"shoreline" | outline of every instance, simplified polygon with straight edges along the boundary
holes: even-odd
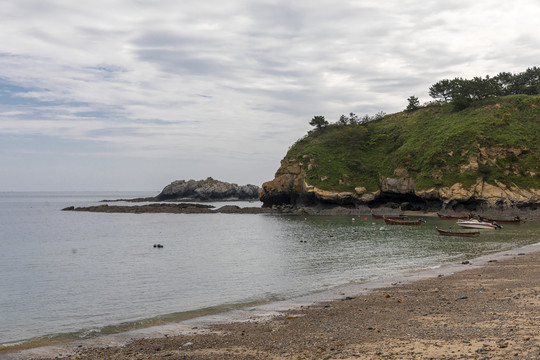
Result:
[[[268,207],[258,206],[241,206],[226,204],[231,201],[203,201],[179,202],[170,200],[158,201],[153,201],[149,204],[141,205],[108,205],[114,202],[144,202],[147,198],[136,199],[100,200],[103,204],[91,206],[69,206],[60,210],[64,211],[113,213],[134,213],[138,214],[149,213],[203,214],[259,214],[313,216],[370,216],[375,213],[379,215],[395,215],[399,213],[409,217],[438,217],[439,212],[449,215],[467,216],[468,213],[473,213],[482,217],[509,220],[519,217],[523,221],[540,221],[540,209],[530,210],[511,209],[507,210],[489,209],[482,210],[478,212],[466,210],[459,212],[441,209],[419,210],[403,210],[386,206],[371,208],[367,206],[355,207],[349,207],[337,205],[325,205],[298,207],[291,205],[284,205]],[[208,203],[223,203],[219,208]]]
[[[363,299],[361,304],[371,301],[381,292],[399,291],[427,281],[435,283],[449,280],[451,287],[459,287],[464,284],[452,281],[453,277],[477,271],[490,272],[510,259],[520,260],[530,257],[540,258],[540,242],[514,249],[481,256],[465,263],[449,263],[436,268],[422,269],[385,277],[363,283],[350,284],[303,296],[216,314],[212,314],[183,321],[139,329],[117,334],[103,336],[43,347],[7,352],[0,355],[2,359],[22,359],[67,357],[75,354],[81,359],[94,359],[111,357],[119,359],[138,358],[156,358],[156,348],[163,349],[172,344],[176,345],[182,355],[189,359],[198,356],[205,358],[223,358],[256,359],[254,352],[261,351],[260,346],[251,349],[236,337],[238,344],[230,343],[223,351],[228,351],[232,348],[241,347],[240,353],[232,352],[233,356],[225,357],[223,352],[216,352],[219,346],[209,346],[200,349],[196,346],[183,346],[188,343],[197,344],[222,339],[235,330],[247,329],[254,334],[259,330],[260,336],[269,336],[265,332],[285,322],[288,327],[294,327],[297,319],[307,320],[320,316],[319,311],[341,307],[346,304],[355,304]],[[372,305],[371,312],[380,313],[380,300]],[[296,329],[298,340],[308,335],[305,330]],[[270,358],[289,358],[270,351]],[[333,318],[326,318],[327,323],[335,323],[339,316],[335,314]],[[394,307],[399,303],[392,294],[383,299],[394,299]],[[136,348],[140,356],[135,357],[129,348]],[[330,350],[330,358],[342,358],[343,351],[333,357]],[[437,294],[443,292],[439,284]],[[361,322],[366,319],[361,317],[357,320]],[[171,356],[175,357],[177,353],[173,351]],[[313,358],[306,353],[305,358]],[[501,281],[510,280],[503,277]],[[450,298],[449,304],[455,300]],[[242,330],[243,335],[248,330]],[[291,353],[296,355],[296,349]],[[256,335],[251,335],[254,340]]]

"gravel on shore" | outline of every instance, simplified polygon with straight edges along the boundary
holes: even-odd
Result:
[[[510,255],[504,259],[491,261],[487,265],[451,274],[388,287],[371,291],[367,294],[314,304],[287,311],[274,318],[212,325],[207,331],[193,330],[194,334],[138,339],[121,346],[95,347],[80,346],[75,353],[51,358],[82,359],[331,359],[540,359],[540,252]]]

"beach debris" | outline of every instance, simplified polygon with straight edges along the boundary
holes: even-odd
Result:
[[[464,295],[463,295],[459,297],[455,300],[463,300],[468,299],[468,296]]]
[[[195,344],[191,343],[193,342],[188,342],[184,344],[183,343],[183,347],[189,347]]]
[[[470,264],[471,263],[467,260],[466,260],[461,263],[464,265]]]

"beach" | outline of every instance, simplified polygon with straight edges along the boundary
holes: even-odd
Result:
[[[247,315],[232,321],[187,322],[176,329],[164,330],[158,335],[139,338],[135,335],[99,341],[81,342],[37,352],[30,350],[16,354],[7,354],[8,358],[43,358],[46,353],[49,359],[67,358],[72,359],[354,359],[540,359],[540,259],[539,244],[513,250],[484,256],[471,261],[442,268],[416,272],[391,283],[372,284],[370,289],[355,287],[338,289],[332,301],[306,302],[299,301],[288,310],[274,312],[273,316]]]

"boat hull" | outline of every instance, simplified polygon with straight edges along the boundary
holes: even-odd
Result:
[[[385,218],[389,219],[402,220],[405,218],[405,215],[380,215],[372,213],[373,214],[371,214],[374,219],[381,219]]]
[[[451,231],[439,229],[437,228],[438,233],[443,236],[448,236],[467,237],[477,237],[480,235],[480,231],[462,232]]]
[[[423,220],[411,220],[413,221],[408,220],[404,220],[392,219],[384,217],[383,219],[387,225],[406,225],[417,226],[421,225],[422,221]]]
[[[517,217],[513,219],[493,219],[483,218],[482,216],[481,220],[483,221],[490,222],[495,222],[503,224],[519,224],[521,223],[521,219],[518,217]]]
[[[437,213],[439,219],[444,220],[465,220],[469,218],[466,216],[447,215],[446,214]]]
[[[497,226],[491,223],[486,222],[472,221],[459,221],[455,224],[464,228],[481,229],[493,229],[493,230],[498,228]]]

